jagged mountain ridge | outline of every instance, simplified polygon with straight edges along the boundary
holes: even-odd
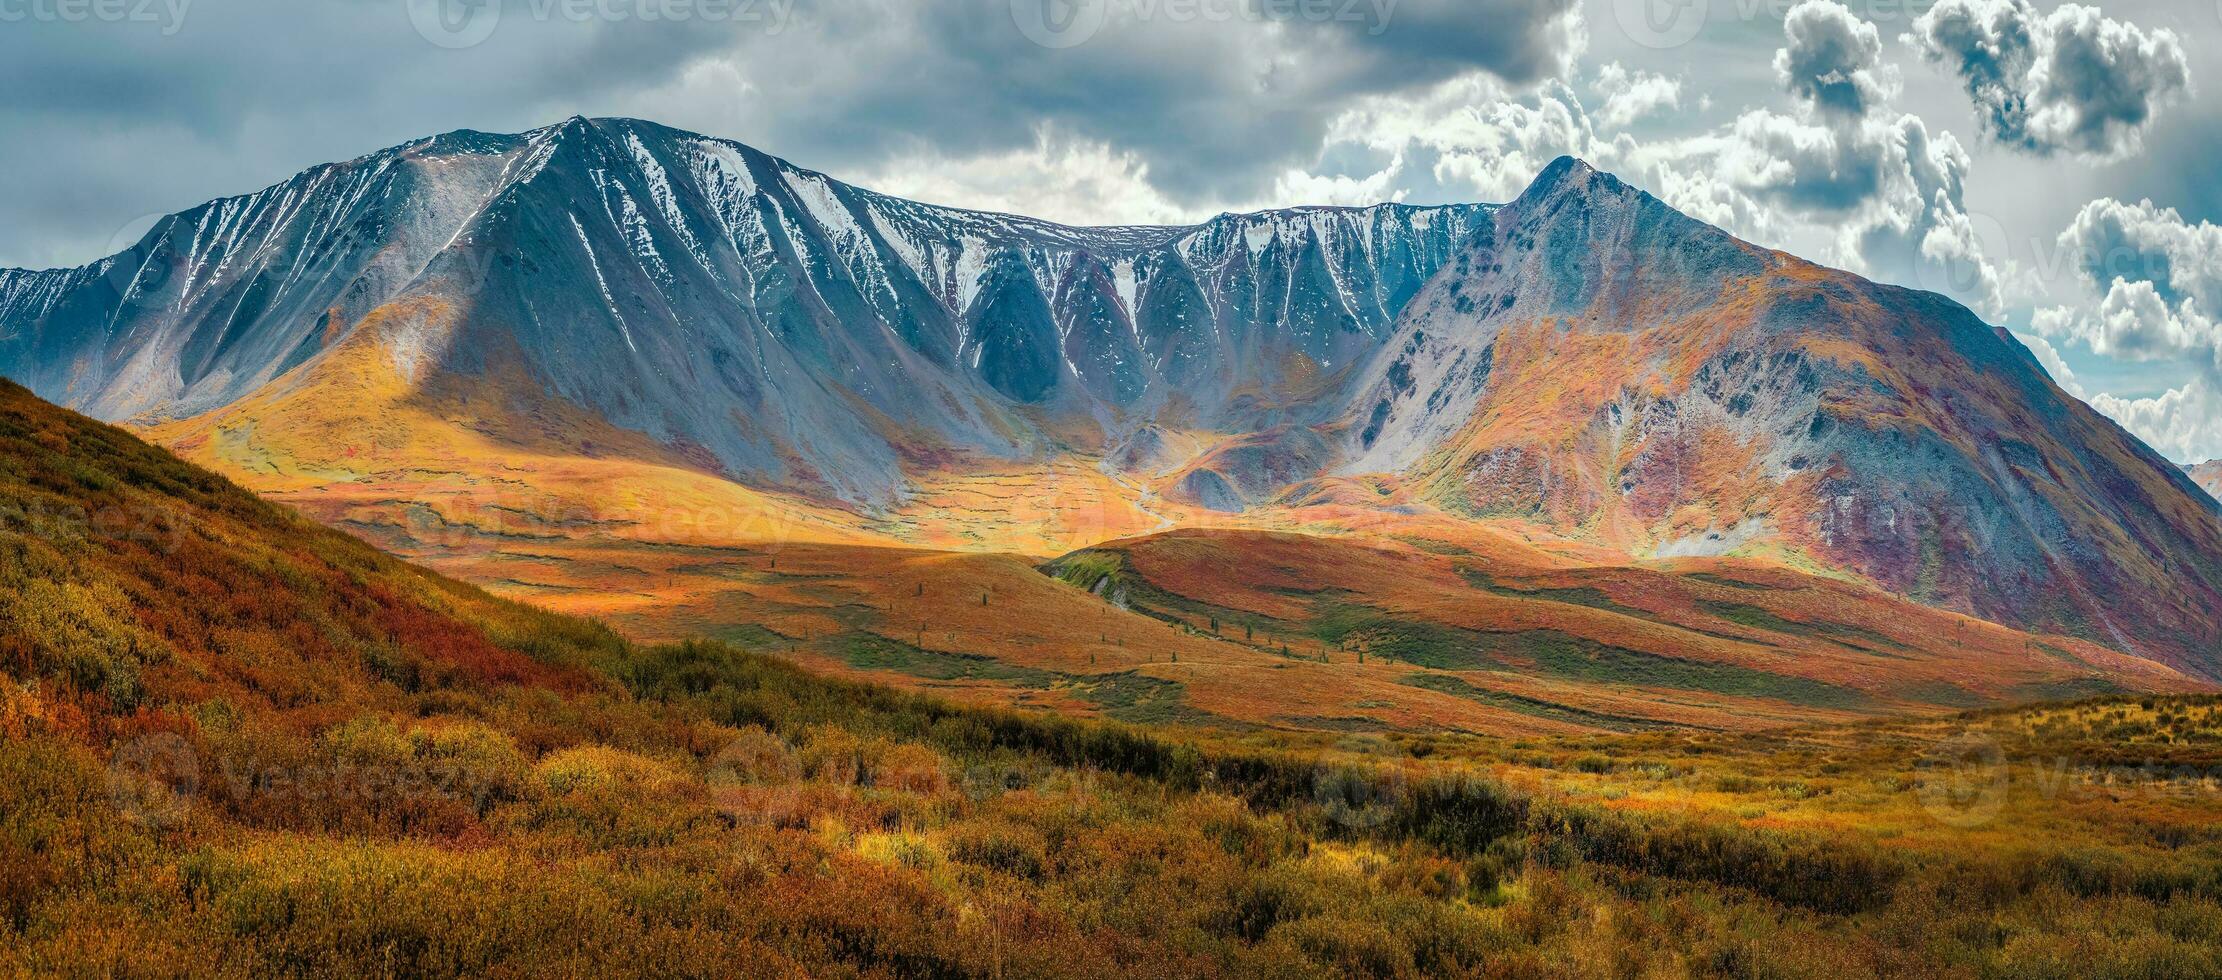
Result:
[[[460,131],[307,171],[283,184],[162,219],[132,249],[83,269],[0,273],[0,371],[65,404],[108,419],[188,417],[228,405],[340,345],[379,307],[414,310],[385,340],[399,369],[430,388],[446,379],[471,387],[496,370],[669,445],[725,475],[864,505],[884,504],[902,492],[904,458],[958,451],[1026,458],[1070,434],[1044,435],[1044,420],[1091,420],[1105,433],[1169,409],[1194,422],[1246,429],[1317,409],[1322,381],[1351,371],[1486,207],[1315,208],[1218,217],[1199,226],[1086,228],[908,202],[849,186],[743,146],[632,120],[575,120],[513,137]]]

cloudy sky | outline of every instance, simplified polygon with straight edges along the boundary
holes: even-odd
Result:
[[[0,0],[0,266],[76,265],[127,246],[155,215],[270,184],[306,167],[450,129],[521,131],[575,114],[636,116],[742,141],[863,185],[922,199],[1085,223],[1195,221],[1218,212],[1293,204],[1509,200],[1552,157],[1573,152],[1745,237],[1882,279],[1947,292],[2022,336],[2062,383],[2178,460],[2222,455],[2222,95],[2222,0],[2107,0],[2094,6],[2034,0],[580,0]]]

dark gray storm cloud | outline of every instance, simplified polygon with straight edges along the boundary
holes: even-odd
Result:
[[[2040,15],[2027,0],[1942,0],[1914,24],[1912,36],[1929,60],[1949,67],[1962,81],[1988,134],[2003,144],[2042,155],[2067,152],[2108,159],[2134,152],[2161,107],[2189,92],[2191,82],[2189,62],[2177,34],[2167,29],[2150,30],[2106,17],[2096,8],[2070,4]]]
[[[1178,202],[1243,198],[1264,189],[1279,170],[1317,154],[1327,126],[1344,107],[1369,96],[1419,89],[1478,69],[1521,84],[1564,71],[1572,52],[1573,0],[1083,0],[1102,13],[1080,42],[1053,48],[1013,28],[1014,10],[1039,0],[979,0],[961,4],[878,3],[811,6],[786,34],[749,43],[724,56],[732,75],[751,86],[751,98],[735,101],[720,123],[811,164],[872,159],[926,147],[942,157],[1030,147],[1044,125],[1070,137],[1104,142],[1142,157],[1158,190]]]
[[[572,105],[594,105],[608,92],[651,86],[722,39],[675,24],[584,25],[517,18],[470,52],[438,48],[414,29],[399,1],[190,0],[175,24],[27,19],[0,25],[0,169],[10,180],[0,199],[0,265],[74,264],[97,257],[135,217],[184,209],[210,197],[252,191],[319,162],[352,157],[415,137],[456,128],[523,129],[561,117]]]
[[[950,159],[1031,147],[1045,130],[1111,145],[1146,164],[1151,185],[1181,203],[1239,199],[1266,189],[1281,170],[1317,154],[1327,125],[1356,99],[1413,90],[1478,70],[1517,84],[1565,72],[1579,44],[1574,0],[1077,0],[1085,34],[1041,34],[1037,0],[853,0],[158,0],[178,15],[157,21],[33,18],[0,26],[0,170],[10,181],[0,200],[0,266],[74,264],[97,257],[133,218],[271,184],[307,166],[454,128],[519,131],[576,113],[639,115],[736,138],[830,172],[879,171],[916,155]],[[409,15],[412,2],[450,15],[429,32]]]

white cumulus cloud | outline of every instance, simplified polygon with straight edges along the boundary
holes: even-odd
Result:
[[[2031,328],[2042,337],[2081,344],[2096,354],[2128,361],[2175,363],[2194,372],[2190,381],[2150,398],[2126,398],[2104,393],[2091,396],[2089,402],[2162,451],[2182,460],[2222,457],[2222,328],[2211,312],[2222,306],[2222,226],[2188,222],[2176,211],[2142,201],[2134,205],[2108,198],[2088,203],[2058,239],[2095,304],[2050,307],[2036,312]]]
[[[1680,107],[1683,87],[1681,80],[1663,75],[1627,69],[1617,61],[1599,68],[1592,87],[1606,100],[1598,112],[1598,120],[1613,128],[1620,128],[1653,114]]]

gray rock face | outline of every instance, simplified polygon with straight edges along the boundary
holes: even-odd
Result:
[[[1335,405],[1317,395],[1372,353],[1405,304],[1488,213],[1486,206],[1318,208],[1218,217],[1199,226],[1082,228],[910,202],[855,188],[743,146],[632,120],[576,120],[518,135],[457,132],[318,168],[250,196],[221,200],[163,219],[132,249],[83,269],[0,273],[0,371],[46,397],[106,419],[185,417],[227,405],[343,341],[369,311],[399,300],[433,298],[457,311],[461,329],[429,343],[418,368],[466,379],[516,367],[549,392],[667,443],[701,449],[728,476],[874,506],[899,496],[906,452],[1023,457],[1049,449],[1045,420],[1091,420],[1111,440],[1170,410],[1188,423],[1243,430],[1333,415]]]

